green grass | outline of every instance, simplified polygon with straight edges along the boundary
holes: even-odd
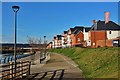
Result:
[[[84,77],[87,78],[118,78],[118,51],[120,48],[120,47],[106,48],[107,49],[103,48],[98,48],[94,49],[90,48],[79,48],[75,47],[77,48],[73,48],[57,49],[52,49],[48,50],[51,52],[55,52],[57,53],[64,54],[66,56],[70,57],[73,61],[79,65],[79,67],[83,72]]]

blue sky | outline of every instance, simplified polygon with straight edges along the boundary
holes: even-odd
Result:
[[[12,9],[11,6],[15,5],[19,5],[20,7],[20,9],[18,13],[18,17],[17,36],[17,42],[20,43],[26,43],[27,41],[27,36],[31,36],[37,38],[43,38],[44,35],[48,37],[47,38],[48,42],[51,41],[56,34],[62,34],[63,31],[75,26],[80,26],[91,27],[93,18],[94,19],[97,20],[104,20],[104,13],[105,11],[109,11],[110,13],[110,20],[114,21],[114,22],[118,23],[118,3],[116,2],[3,2],[2,5],[2,42],[13,42],[14,24],[14,14]]]

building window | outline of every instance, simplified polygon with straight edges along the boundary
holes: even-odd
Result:
[[[80,41],[80,38],[78,38],[77,41]]]
[[[109,34],[111,34],[111,31],[109,31]]]

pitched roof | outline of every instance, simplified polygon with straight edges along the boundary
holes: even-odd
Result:
[[[84,27],[86,33],[87,32],[92,28],[90,27]]]
[[[58,40],[61,40],[63,36],[61,35],[57,35]]]
[[[76,28],[70,28],[70,29],[72,33],[75,29]]]
[[[106,27],[106,30],[120,30],[120,25],[119,25],[112,21],[108,21],[110,22],[105,25],[105,21],[100,21],[100,20],[96,22],[94,25],[93,23],[91,30],[94,30],[94,28],[95,24],[97,25],[95,28],[95,30],[101,30],[105,30]]]
[[[68,31],[64,31],[64,34],[67,34]]]
[[[55,39],[56,39],[55,35],[54,38]]]
[[[82,26],[75,26],[74,29],[75,30],[71,33],[77,35],[81,30],[82,32],[84,27]]]

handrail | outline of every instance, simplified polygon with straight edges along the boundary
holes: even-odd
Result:
[[[1,67],[2,69],[0,72],[1,73],[2,73],[0,76],[1,79],[13,79],[11,80],[18,78],[23,78],[23,75],[26,74],[26,78],[29,78],[30,72],[30,68],[31,62],[29,61],[23,61],[25,62],[19,61],[21,62],[16,62],[16,74],[15,71],[15,63],[14,62],[10,62],[10,63],[5,65],[4,63],[4,65],[0,65],[0,69]]]

